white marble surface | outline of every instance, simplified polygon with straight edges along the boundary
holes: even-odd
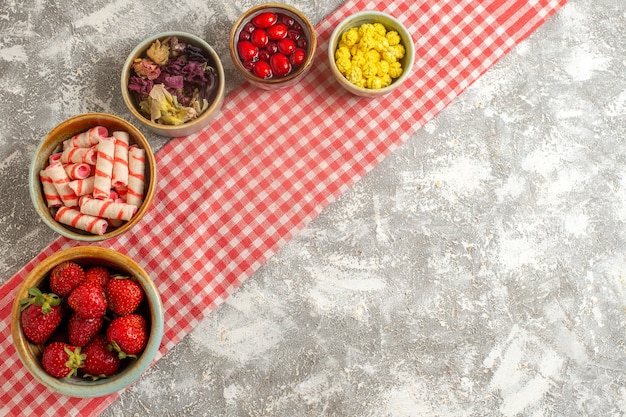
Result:
[[[626,0],[574,0],[509,54],[441,114],[326,210],[103,413],[105,417],[124,416],[616,416],[626,415],[626,281]],[[232,72],[226,37],[232,23],[254,1],[153,1],[21,2],[4,0],[0,8],[0,165],[2,198],[0,202],[0,269],[3,282],[54,238],[32,209],[27,190],[27,171],[32,152],[48,130],[67,117],[86,111],[106,111],[131,119],[118,93],[118,69],[135,42],[161,30],[184,30],[203,36],[223,56],[231,90],[241,81]],[[317,22],[342,2],[289,1]],[[157,150],[166,140],[144,132]]]

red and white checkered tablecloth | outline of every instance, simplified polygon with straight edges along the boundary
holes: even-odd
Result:
[[[98,245],[110,247],[137,260],[150,273],[162,295],[165,312],[165,333],[158,356],[165,354],[258,268],[316,216],[326,206],[368,172],[447,105],[497,61],[566,3],[565,0],[349,0],[317,26],[319,45],[313,69],[299,86],[271,93],[245,84],[227,96],[220,118],[204,132],[170,141],[157,155],[158,190],[149,213],[131,232]],[[329,75],[326,44],[335,25],[350,13],[369,9],[384,11],[398,18],[408,27],[416,46],[416,64],[404,87],[386,97],[374,99],[355,97],[342,90]],[[119,395],[93,399],[70,398],[51,392],[32,378],[19,361],[10,336],[10,310],[16,288],[37,263],[58,250],[81,244],[59,237],[2,286],[0,304],[0,351],[3,359],[0,368],[0,416],[98,415]]]

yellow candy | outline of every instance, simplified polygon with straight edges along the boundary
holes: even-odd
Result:
[[[340,72],[345,75],[351,68],[352,66],[351,59],[342,57],[338,59],[337,58],[336,63],[337,67]]]
[[[402,68],[400,62],[397,61],[390,64],[387,73],[391,78],[398,78],[402,73]]]
[[[345,46],[351,47],[352,46],[359,42],[360,38],[359,31],[355,28],[351,28],[342,35],[341,40]]]
[[[389,31],[385,36],[390,46],[391,45],[396,45],[400,44],[401,40],[401,39],[399,35],[396,31]]]

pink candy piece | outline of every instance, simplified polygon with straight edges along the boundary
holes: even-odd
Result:
[[[80,212],[84,214],[111,219],[122,220],[126,221],[130,220],[137,210],[136,206],[124,203],[119,203],[112,200],[100,200],[86,195],[80,198]]]
[[[51,163],[57,161],[61,162],[60,161],[62,156],[62,152],[57,152],[50,155],[48,163]]]
[[[113,168],[115,142],[113,137],[109,138],[102,138],[97,146],[97,155],[94,186],[93,191],[93,197],[104,199],[109,198]]]
[[[92,165],[85,163],[71,163],[69,164],[65,164],[64,168],[70,180],[84,179],[91,175],[92,169]]]
[[[60,161],[65,164],[70,163],[86,163],[92,165],[96,164],[97,155],[97,151],[95,146],[90,148],[70,147],[64,150],[61,156]]]
[[[126,199],[127,203],[138,207],[143,203],[145,182],[144,178],[145,162],[145,150],[133,145],[129,147],[129,175]]]
[[[61,207],[57,212],[55,216],[55,220],[61,223],[93,234],[102,235],[105,233],[109,223],[104,219],[84,214],[75,209],[66,207]]]
[[[45,169],[52,181],[64,205],[68,207],[74,207],[78,205],[78,198],[69,185],[70,180],[65,171],[62,164],[59,162],[54,162]]]
[[[92,194],[94,185],[95,178],[94,176],[90,176],[86,178],[70,181],[69,186],[74,192],[78,197],[85,195]]]
[[[46,170],[40,170],[40,180],[42,184],[43,193],[48,207],[58,207],[63,205],[63,201],[57,191],[53,181],[49,174]]]
[[[89,148],[98,144],[100,139],[108,136],[108,129],[103,126],[97,126],[87,130],[89,131],[82,132],[63,142],[63,149],[72,148],[70,147]]]
[[[114,155],[114,159],[112,177],[112,187],[116,188],[128,185],[128,178],[129,168],[128,159],[129,133],[122,131],[116,131],[112,134],[115,142]]]

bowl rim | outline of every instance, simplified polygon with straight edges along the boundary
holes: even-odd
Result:
[[[331,71],[339,83],[349,91],[359,95],[370,96],[382,96],[394,90],[408,78],[411,73],[415,59],[415,45],[411,35],[406,26],[395,17],[385,12],[374,10],[363,10],[350,15],[339,22],[331,34],[328,44],[328,58]],[[376,22],[377,18],[388,19],[398,26],[399,32],[405,48],[406,52],[405,56],[411,57],[405,60],[406,64],[400,77],[396,78],[390,85],[379,89],[369,89],[356,86],[346,79],[339,71],[336,65],[334,56],[339,39],[344,32],[351,28],[359,26],[364,23]]]
[[[154,153],[149,142],[138,128],[128,121],[120,117],[108,113],[90,112],[75,115],[62,121],[50,130],[39,143],[30,163],[29,176],[29,193],[36,212],[46,225],[54,231],[65,237],[78,241],[95,242],[112,238],[124,233],[129,230],[140,221],[149,208],[155,193],[157,180],[156,163]],[[81,118],[94,118],[94,126],[103,120],[120,124],[127,130],[131,137],[138,138],[141,146],[145,151],[145,157],[148,162],[150,181],[147,188],[144,192],[144,199],[141,205],[131,219],[121,226],[101,235],[75,232],[56,221],[50,213],[45,202],[39,178],[39,167],[37,163],[38,156],[42,154],[47,147],[49,139],[58,136],[60,131],[67,125]]]
[[[128,55],[123,65],[120,80],[120,87],[122,96],[126,106],[135,118],[147,126],[153,131],[162,131],[164,135],[174,136],[177,131],[184,129],[188,131],[192,129],[197,125],[201,125],[206,118],[210,118],[216,110],[221,107],[225,89],[225,78],[223,66],[220,57],[211,45],[200,37],[188,32],[178,31],[168,31],[158,33],[144,39],[138,44],[133,49]],[[210,57],[213,61],[217,75],[217,88],[214,99],[206,110],[197,118],[179,125],[167,125],[154,122],[147,118],[138,111],[128,90],[128,82],[130,75],[130,67],[135,58],[142,54],[155,41],[167,38],[172,36],[191,39],[196,42],[209,52]]]
[[[56,252],[38,263],[28,274],[16,292],[11,312],[11,335],[14,346],[21,361],[29,373],[38,381],[50,389],[61,394],[72,397],[89,398],[105,396],[120,390],[134,382],[142,373],[146,371],[155,358],[162,341],[164,330],[164,314],[160,294],[154,283],[148,274],[137,262],[125,255],[112,249],[96,246],[78,246]],[[128,369],[110,379],[105,378],[94,381],[86,381],[79,383],[68,383],[68,379],[58,379],[47,374],[36,358],[29,354],[31,343],[23,336],[20,318],[20,299],[27,294],[27,289],[47,276],[53,267],[66,260],[88,261],[102,258],[105,262],[114,263],[120,261],[124,262],[124,269],[128,270],[142,285],[151,313],[150,335],[145,349],[133,365],[132,369]]]
[[[304,13],[300,10],[288,4],[273,2],[268,2],[251,7],[239,16],[232,26],[229,38],[229,49],[231,58],[236,69],[248,80],[261,85],[270,86],[279,86],[284,84],[288,84],[295,79],[308,72],[313,62],[317,45],[317,35],[314,27]],[[254,75],[243,66],[236,51],[236,42],[239,33],[244,24],[251,19],[252,15],[266,9],[277,9],[286,11],[294,15],[306,29],[309,38],[308,53],[305,62],[294,72],[285,77],[279,78],[262,79]]]

